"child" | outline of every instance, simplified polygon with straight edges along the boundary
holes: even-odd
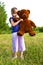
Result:
[[[19,49],[20,53],[20,58],[23,59],[23,51],[25,51],[25,50],[24,37],[22,36],[18,36],[17,33],[19,31],[20,25],[19,25],[21,20],[22,21],[24,20],[22,19],[18,20],[20,21],[16,21],[15,19],[17,16],[17,11],[18,11],[16,7],[15,7],[11,9],[12,18],[11,16],[9,20],[10,21],[12,28],[12,41],[13,53],[14,57],[12,58],[17,58],[17,53]]]

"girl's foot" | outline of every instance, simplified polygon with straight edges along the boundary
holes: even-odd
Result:
[[[24,57],[22,56],[19,57],[23,60],[24,60]]]
[[[15,56],[11,59],[13,60],[17,58],[17,56]]]
[[[13,59],[12,60],[16,59],[17,57],[17,52],[14,52],[13,55]]]
[[[20,57],[23,61],[24,59],[23,52],[24,51],[20,52]]]

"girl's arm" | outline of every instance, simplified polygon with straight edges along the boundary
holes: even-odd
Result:
[[[19,22],[24,20],[22,19],[18,20],[20,21],[14,22],[13,19],[11,19],[11,25],[14,26],[15,26],[19,23],[21,23]]]

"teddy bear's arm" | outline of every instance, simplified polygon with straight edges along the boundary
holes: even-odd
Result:
[[[32,26],[36,28],[36,26],[34,22],[30,20]]]

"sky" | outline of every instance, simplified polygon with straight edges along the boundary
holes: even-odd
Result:
[[[30,19],[34,21],[34,23],[38,26],[43,26],[43,0],[0,0],[2,2],[4,2],[5,6],[5,8],[7,15],[8,18],[7,18],[6,22],[9,23],[9,27],[10,26],[9,19],[11,16],[11,8],[13,7],[17,7],[19,9],[17,10],[24,9],[29,9],[30,11]]]

